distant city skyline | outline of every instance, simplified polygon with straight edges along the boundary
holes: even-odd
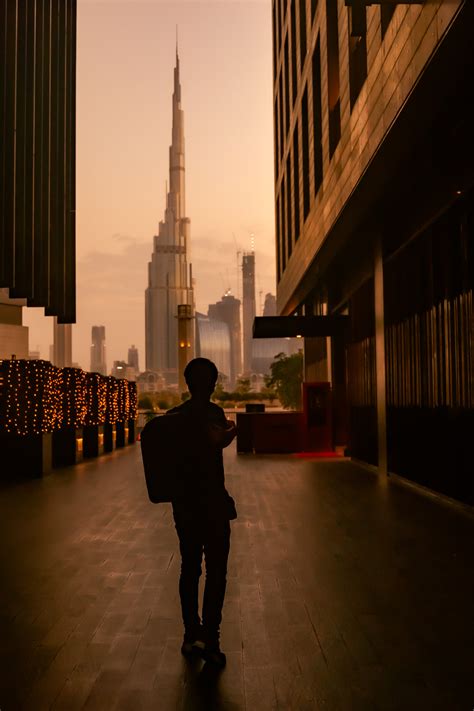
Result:
[[[135,342],[141,358],[145,358],[144,292],[151,237],[164,210],[171,120],[168,101],[172,91],[176,25],[179,25],[180,56],[184,69],[181,81],[186,103],[187,177],[187,212],[192,218],[193,274],[196,279],[196,309],[206,313],[208,304],[217,302],[229,288],[236,297],[242,297],[236,251],[249,251],[254,234],[257,265],[257,312],[260,305],[260,292],[275,292],[271,43],[271,3],[173,2],[114,2],[114,12],[110,13],[110,3],[90,1],[78,3],[77,112],[77,324],[73,328],[73,360],[89,369],[91,327],[97,323],[106,325],[109,363],[126,358],[129,345]],[[24,324],[30,327],[30,344],[39,344],[42,358],[48,358],[52,335],[52,319],[43,317],[41,309],[24,309]]]

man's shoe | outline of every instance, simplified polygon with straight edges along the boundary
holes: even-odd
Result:
[[[224,668],[226,664],[226,655],[220,650],[219,643],[206,643],[201,640],[197,640],[193,645],[195,652],[201,656],[203,660],[219,668]]]
[[[202,655],[205,661],[215,666],[220,668],[224,668],[226,664],[226,655],[220,650],[219,645],[213,646],[209,645],[205,645]]]
[[[181,653],[185,656],[192,656],[196,651],[194,646],[200,639],[202,635],[201,628],[195,631],[185,632],[181,649]]]

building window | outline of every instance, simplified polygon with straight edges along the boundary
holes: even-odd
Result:
[[[286,199],[287,205],[286,210],[287,224],[286,228],[287,234],[287,257],[289,261],[292,251],[292,230],[291,207],[291,168],[290,153],[288,153],[286,164]]]
[[[276,252],[277,266],[277,276],[278,282],[281,278],[281,232],[280,209],[280,196],[278,196],[276,202],[276,226],[277,248]]]
[[[285,125],[285,138],[288,132],[290,120],[290,107],[289,84],[289,55],[288,38],[287,34],[285,41],[285,59],[284,63],[285,67],[285,116],[286,120]]]
[[[302,148],[303,170],[303,206],[304,222],[309,214],[310,206],[310,198],[309,155],[309,132],[308,109],[308,89],[306,86],[305,89],[302,101]]]
[[[284,114],[283,103],[284,99],[283,88],[283,78],[284,66],[283,66],[280,73],[279,90],[279,148],[280,152],[279,156],[281,161],[283,153],[284,141]]]
[[[293,203],[294,207],[293,211],[294,217],[294,237],[296,243],[300,235],[300,219],[299,198],[300,194],[299,183],[299,148],[298,121],[295,125],[293,137]]]
[[[292,100],[294,106],[297,94],[297,51],[296,28],[296,4],[295,0],[291,0],[291,38],[292,52],[291,50],[292,58]]]
[[[367,58],[366,37],[365,33],[360,36],[353,36],[349,35],[349,73],[350,95],[350,106],[352,111],[352,109],[359,95],[363,85],[367,77]],[[352,25],[351,18],[351,8],[348,8],[348,13],[349,31]]]
[[[299,5],[300,31],[300,67],[302,72],[307,51],[307,43],[306,20],[306,0],[300,0]]]
[[[317,195],[323,179],[322,146],[322,121],[321,98],[321,72],[320,49],[320,39],[318,38],[312,58],[312,74],[313,96],[313,131],[314,153],[314,184],[315,182],[314,194]]]
[[[277,95],[274,105],[274,135],[275,157],[275,181],[278,175],[279,159],[280,150],[279,145],[279,128],[278,105],[278,97]]]
[[[333,0],[326,0],[327,43],[328,86],[329,138],[329,155],[331,158],[339,141],[341,133],[340,122],[340,89],[339,66],[339,43],[337,2]]]
[[[286,266],[286,249],[287,227],[286,212],[287,214],[286,195],[286,175],[284,175],[281,185],[280,201],[281,213],[281,239],[280,243],[281,257],[281,265],[282,275],[285,270]]]
[[[276,80],[277,72],[278,46],[277,37],[278,29],[278,25],[277,12],[278,4],[276,1],[273,8],[272,18],[273,28],[273,69],[274,81]]]
[[[393,16],[395,9],[395,5],[389,6],[391,5],[384,5],[382,4],[380,9],[381,13],[381,34],[383,39]]]

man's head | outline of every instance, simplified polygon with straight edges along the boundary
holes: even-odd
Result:
[[[190,361],[185,368],[184,373],[184,377],[189,390],[192,396],[205,397],[209,399],[216,385],[218,375],[218,371],[214,363],[208,359],[199,357]]]

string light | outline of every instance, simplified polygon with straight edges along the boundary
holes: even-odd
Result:
[[[47,361],[37,360],[31,361],[14,359],[0,361],[0,432],[25,436],[56,431],[64,427],[81,427],[87,425],[115,424],[116,422],[137,418],[137,397],[136,384],[123,379],[103,376],[73,368],[57,368]]]

